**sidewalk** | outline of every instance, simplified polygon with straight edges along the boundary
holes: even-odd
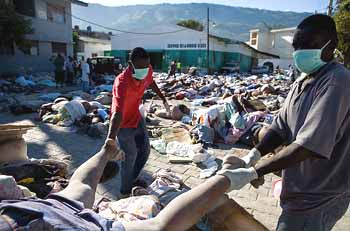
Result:
[[[64,128],[47,124],[37,124],[38,127],[31,130],[25,135],[25,139],[28,144],[28,153],[30,157],[41,158],[70,159],[71,163],[70,173],[71,172],[98,151],[103,143],[103,139],[93,139],[87,136],[76,134],[72,128]],[[264,225],[271,230],[275,228],[281,210],[279,206],[279,201],[273,197],[271,188],[274,181],[279,178],[274,175],[270,174],[265,177],[265,184],[257,190],[249,185],[245,186],[242,190],[231,192],[230,196],[235,200]],[[152,148],[150,158],[145,167],[145,176],[151,175],[160,169],[170,169],[182,176],[186,184],[193,187],[205,181],[199,178],[199,169],[191,164],[169,164],[166,157],[157,153]],[[104,196],[114,198],[118,197],[119,181],[118,176],[107,183],[98,186],[97,198]],[[33,121],[35,114],[24,115],[15,117],[11,114],[6,114],[2,113],[0,116],[0,123],[5,123],[26,120]],[[338,231],[345,231],[350,230],[350,210],[336,226],[333,230]],[[215,155],[221,160],[225,154],[239,153],[246,152],[246,150],[236,148],[231,150],[221,150],[215,149]]]

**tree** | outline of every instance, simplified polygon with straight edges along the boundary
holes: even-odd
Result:
[[[204,28],[203,24],[195,20],[190,19],[188,20],[183,20],[178,22],[177,25],[180,26],[188,28],[199,31],[203,31],[204,29]]]
[[[338,3],[334,17],[337,26],[338,34],[339,41],[338,48],[342,53],[344,56],[344,65],[349,68],[350,68],[350,0],[343,0]]]
[[[7,4],[7,1],[0,1],[0,47],[6,47],[9,45],[17,44],[16,45],[19,49],[23,51],[27,51],[30,46],[30,41],[26,40],[25,35],[28,34],[33,33],[32,25],[31,20],[27,19],[20,15],[16,13],[15,8],[11,0]]]
[[[72,35],[73,37],[73,52],[74,56],[76,56],[78,51],[79,34],[79,33],[75,31],[74,30]]]

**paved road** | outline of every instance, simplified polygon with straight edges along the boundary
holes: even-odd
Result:
[[[28,153],[30,157],[39,158],[54,158],[64,160],[71,160],[70,173],[81,164],[99,150],[103,142],[103,139],[93,139],[87,136],[76,134],[74,129],[70,128],[64,128],[47,124],[39,124],[31,130],[25,135],[25,139],[28,144]],[[272,183],[279,178],[271,174],[265,177],[265,184],[258,189],[254,189],[251,185],[245,187],[241,190],[230,193],[230,196],[254,216],[258,220],[271,230],[275,228],[281,210],[279,206],[279,202],[272,194]],[[159,154],[156,151],[152,150],[149,160],[145,167],[143,175],[147,178],[160,169],[171,169],[183,177],[184,182],[188,185],[193,187],[203,182],[199,177],[199,169],[195,166],[191,164],[169,164],[166,157]],[[113,198],[118,198],[119,181],[118,176],[107,183],[99,186],[96,195],[98,199],[102,196]],[[14,116],[10,114],[2,113],[0,116],[0,123],[6,123],[26,120],[32,122],[35,114],[18,116]],[[341,221],[340,220],[334,230],[337,231],[346,231],[350,230],[350,211]],[[227,150],[213,150],[218,159],[222,159],[225,154],[246,152],[247,150],[236,148],[232,148]]]

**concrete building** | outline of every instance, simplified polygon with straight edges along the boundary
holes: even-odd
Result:
[[[294,50],[292,46],[293,36],[297,28],[293,27],[292,28],[274,29],[271,30],[267,29],[256,29],[250,30],[250,40],[248,43],[250,46],[261,51],[269,53],[276,55],[280,57],[280,59],[259,59],[259,66],[266,62],[272,62],[275,66],[279,65],[282,68],[288,68],[288,65],[293,65],[293,59],[292,55]]]
[[[75,26],[73,31],[77,33],[79,36],[78,44],[77,45],[77,56],[79,60],[83,57],[86,59],[91,57],[102,56],[103,56],[105,51],[110,51],[111,49],[111,37],[112,33],[98,32],[92,31],[92,30],[91,26],[88,26],[86,30],[80,30],[78,26]]]
[[[13,2],[16,10],[20,14],[31,20],[34,33],[26,35],[26,39],[31,42],[31,49],[24,53],[18,49],[17,49],[15,44],[9,44],[9,47],[0,47],[0,73],[16,73],[20,70],[31,70],[35,72],[46,71],[52,71],[54,67],[50,59],[59,53],[66,56],[73,56],[72,28],[71,9],[71,4],[76,4],[84,6],[88,4],[81,1],[75,0],[7,0]]]
[[[150,53],[152,66],[157,70],[167,71],[170,63],[173,60],[181,62],[183,68],[194,66],[207,71],[207,33],[184,28],[177,26],[159,26],[143,32],[149,34],[117,34],[112,37],[112,52],[105,52],[105,55],[112,56],[119,58],[123,64],[127,63],[129,52],[136,47],[143,47]],[[210,53],[209,57],[210,63],[210,69],[217,71],[221,69],[226,63],[233,62],[239,64],[241,72],[247,72],[251,70],[251,67],[257,65],[258,59],[278,58],[278,56],[259,51],[242,42],[216,36],[210,34],[210,39],[209,43]],[[175,32],[169,33],[164,34],[164,32]]]

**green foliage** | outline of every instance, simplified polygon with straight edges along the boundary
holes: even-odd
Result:
[[[33,30],[31,26],[31,20],[26,19],[22,16],[17,14],[14,7],[12,3],[6,3],[6,1],[0,1],[0,45],[13,44],[14,42],[20,50],[25,51],[30,47],[30,43],[25,39],[25,35],[28,34],[33,33]]]
[[[78,45],[79,37],[79,33],[77,32],[73,32],[72,37],[73,35],[73,52],[74,56],[76,56],[78,51]]]
[[[177,25],[180,26],[188,28],[199,31],[203,31],[204,27],[203,24],[195,20],[190,19],[188,20],[183,20],[178,22]]]
[[[339,2],[339,4],[335,13],[334,18],[335,21],[337,26],[339,42],[338,48],[342,53],[344,56],[344,65],[350,68],[350,0],[344,0]]]

